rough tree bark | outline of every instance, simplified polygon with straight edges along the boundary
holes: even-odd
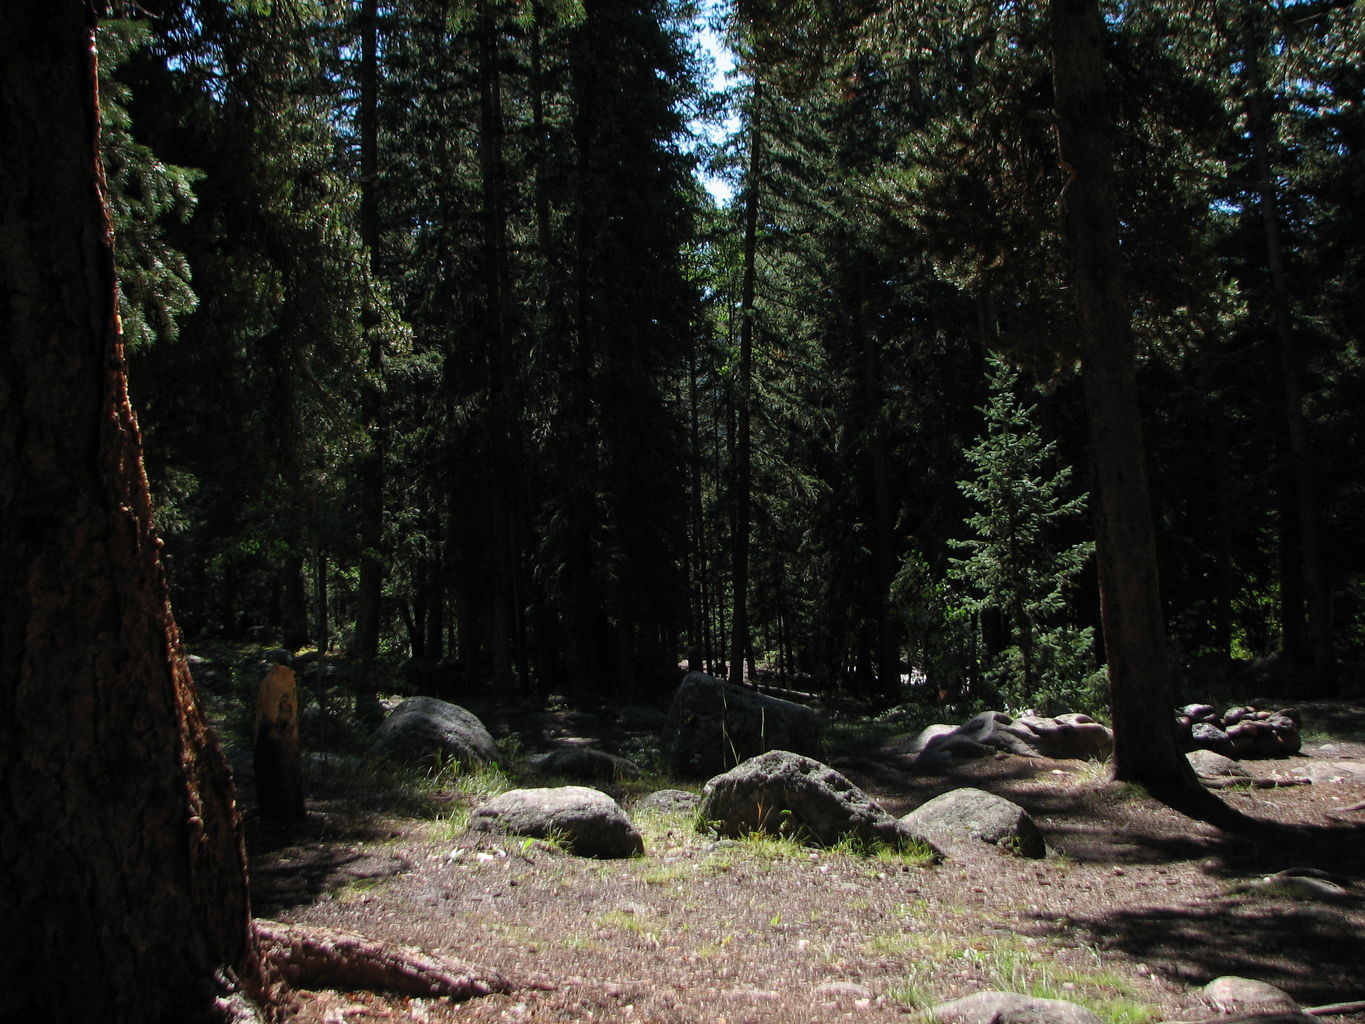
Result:
[[[195,693],[168,600],[134,415],[129,403],[98,135],[93,6],[83,0],[46,0],[8,10],[0,42],[0,280],[0,520],[9,529],[0,551],[0,887],[0,933],[10,939],[0,960],[0,1021],[161,1024],[259,1021],[281,998],[267,976],[305,985],[384,988],[460,999],[508,988],[497,975],[478,975],[452,960],[347,935],[250,919],[244,845],[228,767]]]
[[[262,972],[250,922],[243,844],[227,766],[195,696],[169,605],[140,454],[140,435],[128,399],[98,137],[93,8],[80,0],[48,0],[7,9],[0,38],[0,176],[0,518],[8,531],[0,550],[0,805],[0,933],[13,938],[0,962],[0,1018],[7,1020],[183,1021],[234,1017],[223,1001],[233,990],[260,991]]]
[[[1122,278],[1113,161],[1113,125],[1105,94],[1104,26],[1096,0],[1052,0],[1051,17],[1054,97],[1061,164],[1068,177],[1062,196],[1065,232],[1083,351],[1083,373],[1095,483],[1096,548],[1100,583],[1101,610],[1115,740],[1114,777],[1168,793],[1193,792],[1199,785],[1177,742],[1173,715],[1174,693],[1169,670],[1136,378],[1134,345]]]

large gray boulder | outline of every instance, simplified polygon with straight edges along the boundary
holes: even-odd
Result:
[[[1102,1024],[1101,1018],[1091,1010],[1070,1002],[995,991],[984,991],[934,1006],[930,1012],[933,1019],[944,1024]]]
[[[643,839],[616,801],[599,790],[577,786],[512,790],[495,798],[471,813],[469,831],[557,840],[576,856],[611,858],[629,857],[644,853]]]
[[[498,752],[495,742],[481,721],[466,709],[432,697],[415,697],[404,701],[388,716],[375,733],[370,746],[370,754],[402,762],[419,762],[435,760],[457,761],[466,767],[497,761]]]
[[[663,750],[673,772],[688,778],[707,778],[768,750],[787,750],[813,757],[820,752],[820,722],[810,707],[777,698],[694,671],[684,678],[672,701],[662,735]]]
[[[753,758],[706,782],[698,815],[703,827],[711,827],[724,836],[742,837],[758,831],[785,835],[818,845],[832,845],[850,834],[864,841],[894,844],[910,840],[929,841],[910,827],[904,825],[838,771],[815,760],[790,751],[773,750]]]
[[[1042,834],[1026,811],[1008,799],[978,789],[967,787],[945,793],[928,801],[902,817],[901,822],[911,830],[935,840],[944,842],[976,840],[999,846],[1024,857],[1041,858],[1046,855],[1046,844]]]

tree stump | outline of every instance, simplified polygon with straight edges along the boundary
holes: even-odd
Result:
[[[304,807],[298,713],[297,686],[293,669],[276,664],[263,678],[258,694],[254,734],[254,770],[258,809],[263,818],[282,823],[296,821],[304,816]]]

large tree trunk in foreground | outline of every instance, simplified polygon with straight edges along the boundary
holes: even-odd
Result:
[[[1062,196],[1073,287],[1082,337],[1084,381],[1096,488],[1096,540],[1102,618],[1115,742],[1114,777],[1164,791],[1193,791],[1198,784],[1177,743],[1173,712],[1174,694],[1169,672],[1135,370],[1134,346],[1122,279],[1112,149],[1112,119],[1105,100],[1104,26],[1096,0],[1054,0],[1051,9],[1054,87],[1061,163],[1069,178]]]
[[[98,157],[92,11],[78,0],[10,5],[0,35],[0,376],[0,520],[8,530],[0,551],[0,895],[0,933],[8,937],[0,962],[0,1020],[181,1022],[231,1015],[220,1002],[236,980],[251,992],[262,975],[250,924],[243,846],[227,766],[197,703],[169,608],[126,380],[116,309],[114,267]]]

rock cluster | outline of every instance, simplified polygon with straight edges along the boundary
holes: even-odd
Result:
[[[894,742],[887,747],[888,752],[914,756],[917,763],[928,764],[955,759],[982,757],[1004,752],[1018,755],[1059,759],[1104,759],[1112,752],[1112,731],[1083,714],[1066,714],[1053,717],[1045,717],[1027,713],[1016,719],[1002,712],[988,711],[977,715],[958,728],[942,724],[930,726],[912,739]]]
[[[1209,750],[1235,759],[1284,757],[1298,753],[1301,747],[1300,731],[1301,719],[1299,711],[1293,707],[1270,711],[1248,706],[1232,707],[1219,714],[1212,704],[1197,703],[1178,708],[1177,719],[1186,751]]]

